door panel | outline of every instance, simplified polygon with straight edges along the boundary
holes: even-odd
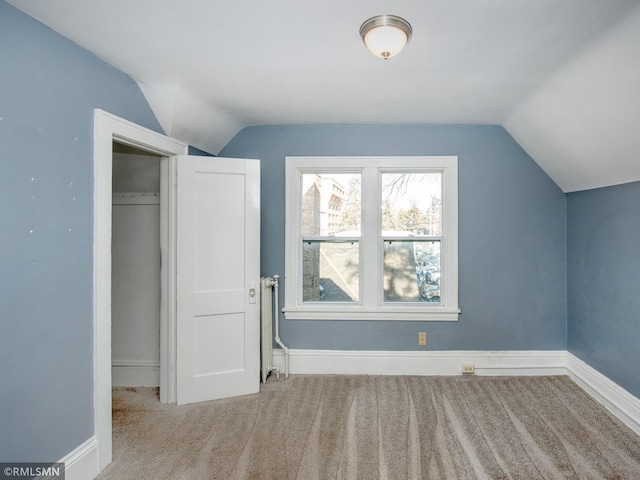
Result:
[[[258,392],[259,386],[259,305],[250,294],[250,286],[259,281],[259,162],[255,160],[229,159],[206,157],[180,156],[177,160],[177,402],[183,404]]]
[[[245,369],[244,351],[235,347],[244,340],[245,333],[242,314],[230,314],[228,315],[218,315],[206,317],[197,317],[194,332],[195,359],[194,366],[194,375],[199,376],[240,371]]]

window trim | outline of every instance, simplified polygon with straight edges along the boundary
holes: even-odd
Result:
[[[458,156],[361,156],[309,157],[286,156],[285,161],[285,303],[283,310],[286,319],[301,320],[398,320],[421,321],[457,321],[460,311],[458,307]],[[300,199],[301,191],[300,175],[304,173],[362,173],[362,192],[375,188],[379,197],[381,186],[381,173],[413,171],[442,171],[443,226],[441,249],[441,259],[443,279],[441,302],[436,305],[421,303],[385,303],[378,291],[381,287],[382,243],[379,235],[380,227],[379,207],[376,202],[362,202],[362,234],[360,240],[361,291],[359,303],[302,303],[302,259],[299,237],[301,217]],[[374,222],[365,222],[364,218],[376,218]],[[363,278],[370,278],[374,281],[363,282]]]

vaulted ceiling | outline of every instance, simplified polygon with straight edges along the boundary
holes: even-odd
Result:
[[[112,0],[99,2],[83,0],[8,0],[8,2],[132,76],[138,83],[167,134],[215,154],[243,127],[257,125],[300,124],[502,124],[565,192],[640,180],[640,0],[326,0],[311,2],[296,0],[179,0]],[[381,13],[400,15],[412,24],[414,37],[402,53],[386,62],[369,54],[357,34],[362,21]]]

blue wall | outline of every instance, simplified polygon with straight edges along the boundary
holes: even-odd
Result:
[[[220,156],[262,159],[262,275],[284,274],[284,206],[285,156],[336,155],[459,155],[459,302],[462,313],[457,322],[306,321],[281,319],[281,338],[290,348],[376,350],[417,350],[417,331],[428,331],[428,350],[460,349],[499,350],[535,349],[539,350],[566,349],[566,271],[565,196],[557,186],[500,126],[282,126],[247,128],[238,133],[221,152]]]
[[[188,155],[199,156],[215,156],[196,147],[190,145],[188,148]]]
[[[100,108],[157,131],[161,129],[136,83],[130,78],[83,49],[0,0],[0,154],[2,170],[0,177],[0,273],[0,461],[57,461],[93,436],[93,328],[92,324],[93,172],[93,108]]]
[[[640,377],[638,373],[640,358],[640,182],[611,187],[567,194],[568,289],[568,350],[637,397],[640,397]]]

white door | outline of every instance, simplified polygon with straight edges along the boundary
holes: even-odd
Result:
[[[176,241],[177,295],[176,299],[177,319],[177,404],[183,404],[254,393],[259,390],[260,334],[259,322],[260,204],[260,165],[258,160],[233,159],[210,157],[177,156],[177,236]]]

